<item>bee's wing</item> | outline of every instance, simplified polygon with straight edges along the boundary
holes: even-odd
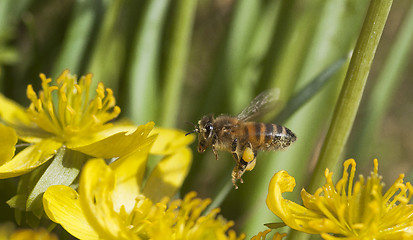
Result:
[[[245,108],[237,117],[238,119],[243,120],[245,121],[250,119],[257,118],[274,109],[278,99],[279,99],[280,91],[278,88],[273,88],[275,89],[271,89],[264,91],[255,97],[251,102],[248,107]]]

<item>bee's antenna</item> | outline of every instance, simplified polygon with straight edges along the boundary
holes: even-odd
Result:
[[[194,130],[185,134],[185,136],[189,135],[193,133],[196,133],[197,131],[197,129]]]
[[[189,135],[193,133],[198,133],[199,131],[199,129],[197,125],[191,122],[186,121],[187,124],[193,125],[195,129],[192,131],[185,134],[185,136]]]

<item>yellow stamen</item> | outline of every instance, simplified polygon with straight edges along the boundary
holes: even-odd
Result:
[[[282,192],[270,191],[267,200],[267,204],[271,210],[292,228],[309,233],[319,233],[325,239],[386,239],[390,236],[394,239],[413,239],[413,205],[408,203],[412,196],[413,189],[410,183],[403,184],[404,174],[400,174],[399,177],[383,196],[382,191],[383,186],[382,179],[378,174],[378,161],[374,160],[374,170],[365,182],[364,176],[360,176],[358,181],[353,184],[356,167],[355,161],[351,159],[344,163],[342,178],[334,185],[332,179],[332,174],[327,168],[325,172],[326,184],[320,188],[312,195],[303,190],[301,194],[304,204],[304,208],[277,195],[285,191],[285,180],[292,177],[278,172],[271,181],[270,189],[282,189]],[[278,209],[282,207],[289,209]]]
[[[60,75],[56,81],[57,85],[50,86],[52,80],[43,74],[40,74],[43,90],[36,94],[30,84],[27,89],[27,95],[32,103],[28,110],[29,114],[34,122],[41,128],[46,131],[53,134],[62,141],[69,141],[74,138],[80,137],[84,134],[89,134],[104,129],[107,122],[117,117],[120,113],[120,109],[117,105],[111,89],[105,89],[103,84],[99,83],[96,90],[97,96],[90,100],[89,92],[90,88],[92,75],[89,74],[80,78],[79,85],[76,76],[70,75],[68,69]],[[55,98],[53,92],[57,92]]]

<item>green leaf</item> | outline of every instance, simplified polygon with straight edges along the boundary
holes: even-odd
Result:
[[[39,179],[46,168],[50,165],[51,161],[50,161],[37,168],[29,174],[26,174],[20,177],[20,181],[18,183],[17,194],[6,202],[10,207],[15,209],[15,217],[16,221],[19,225],[23,223],[23,219],[28,223],[26,208],[26,204],[27,198],[31,190]]]
[[[56,185],[70,185],[77,177],[83,164],[89,157],[82,153],[61,147],[54,158],[49,163],[22,177],[19,183],[18,194],[8,201],[9,206],[24,211],[31,211],[39,220],[43,214],[42,198],[42,194],[46,191],[49,186]]]
[[[23,175],[23,174],[31,171],[46,162],[55,155],[57,149],[61,147],[62,143],[56,142],[51,139],[45,139],[40,142],[30,146],[21,151],[17,154],[10,160],[6,162],[0,166],[0,178],[8,178]]]
[[[343,65],[346,62],[347,58],[341,58],[333,63],[318,75],[310,82],[294,95],[288,103],[283,109],[277,116],[274,122],[283,123],[300,108],[304,105],[309,102],[311,98],[315,96],[329,81],[332,77]]]
[[[283,227],[287,226],[286,225],[284,222],[280,222],[276,223],[269,223],[263,224],[266,226],[271,229],[277,229]]]
[[[87,155],[62,147],[58,152],[54,158],[51,163],[36,183],[28,196],[26,204],[26,210],[31,211],[39,218],[43,215],[42,195],[47,189],[49,187],[53,185],[64,185],[68,186],[76,179],[80,172],[80,170],[84,163],[89,157]]]

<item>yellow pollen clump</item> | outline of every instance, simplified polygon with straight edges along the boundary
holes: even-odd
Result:
[[[251,148],[247,147],[244,151],[242,157],[245,162],[249,162],[253,160],[254,158],[254,154]]]

